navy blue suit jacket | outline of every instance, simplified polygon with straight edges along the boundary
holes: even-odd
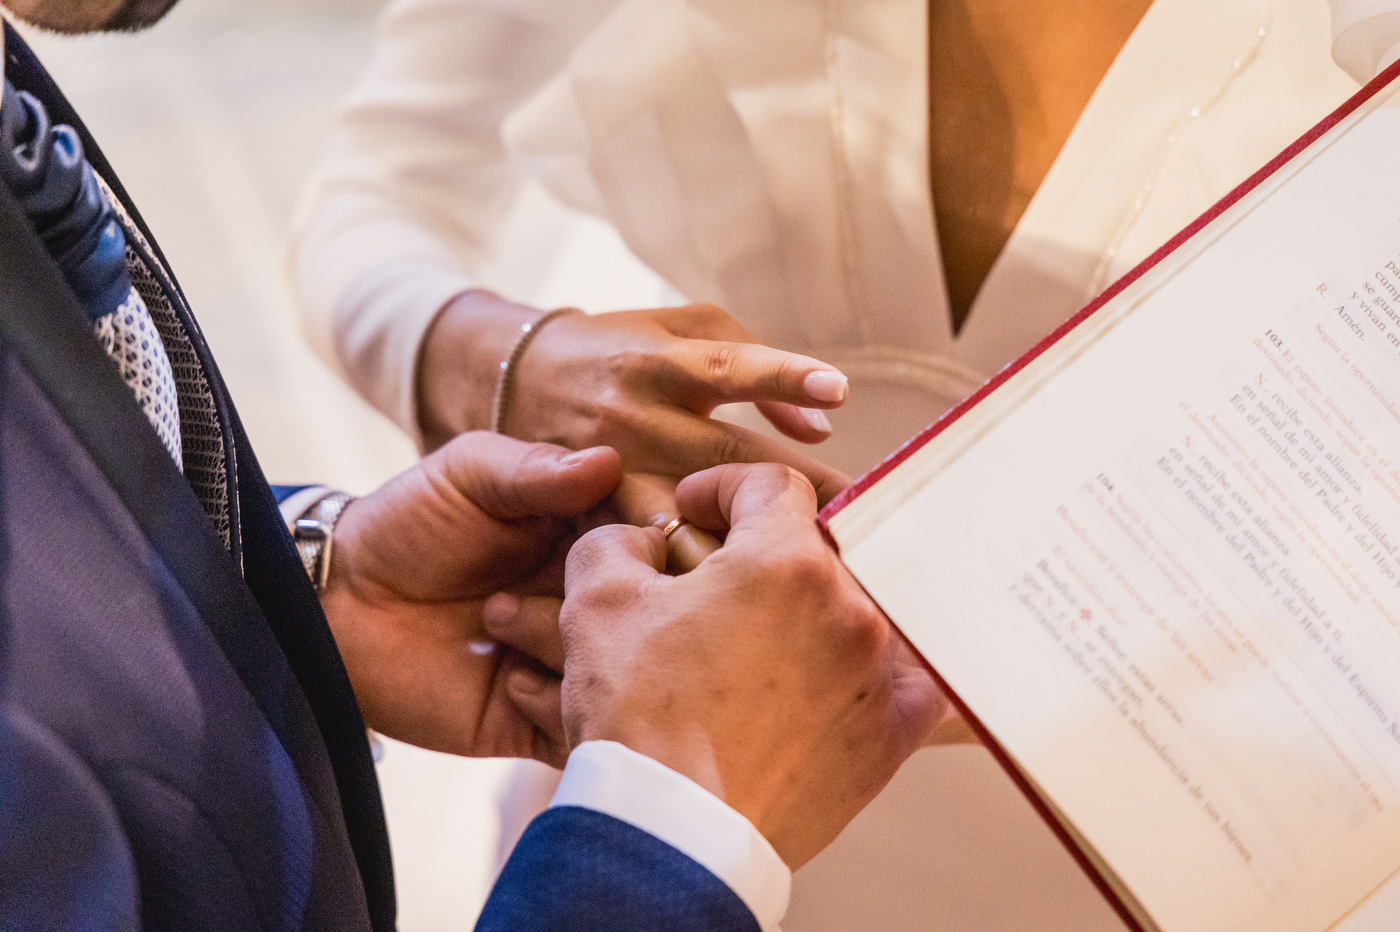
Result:
[[[392,930],[395,920],[393,880],[383,814],[362,720],[330,632],[215,366],[182,297],[174,296],[215,394],[232,457],[241,566],[223,545],[196,499],[95,339],[71,292],[13,198],[0,186],[0,929]],[[756,929],[755,921],[735,895],[697,863],[630,825],[587,810],[563,808],[545,814],[530,827],[498,883],[478,928],[546,930]],[[77,128],[95,169],[109,182],[149,241],[154,243],[94,141],[18,36],[6,26],[6,77],[43,101],[53,119]]]

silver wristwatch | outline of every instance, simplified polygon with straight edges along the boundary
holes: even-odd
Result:
[[[323,497],[309,507],[298,517],[292,530],[292,535],[303,565],[318,594],[324,589],[328,578],[334,537],[334,527],[341,514],[354,497],[342,492],[334,492]]]

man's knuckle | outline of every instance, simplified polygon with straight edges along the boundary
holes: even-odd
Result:
[[[876,610],[864,601],[847,600],[848,610],[844,631],[851,650],[863,656],[876,656],[884,652],[891,634],[889,622]]]
[[[578,581],[571,581],[566,587],[566,597],[560,613],[561,629],[567,634],[580,618],[587,618],[593,614],[603,595],[603,583],[594,573],[588,572]]]
[[[802,490],[810,489],[810,483],[804,474],[797,469],[787,464],[773,464],[781,468],[782,478],[785,484],[791,488]]]
[[[831,578],[829,562],[822,554],[813,552],[812,548],[770,547],[758,550],[752,555],[751,565],[755,574],[761,578],[768,580],[775,589],[805,599],[810,598],[817,604],[827,601],[830,596]]]
[[[814,593],[828,594],[834,587],[836,580],[830,556],[814,547],[807,547],[800,550],[789,559],[790,573],[797,584]]]
[[[580,537],[569,550],[566,563],[566,586],[570,594],[584,591],[592,581],[594,576],[594,567],[598,565],[603,558],[607,548],[607,536],[610,526],[604,526],[590,531]]]
[[[521,451],[520,456],[511,474],[494,486],[502,514],[525,516],[537,512],[532,500],[530,483],[521,481],[521,477],[548,474],[555,466],[559,452],[557,448],[548,444],[530,444]]]
[[[803,499],[812,498],[811,484],[804,474],[790,465],[772,462],[761,462],[753,467],[751,475],[765,487],[771,489],[773,498],[794,494]]]
[[[534,443],[523,446],[519,454],[519,460],[514,471],[516,475],[536,468],[552,466],[559,453],[558,449],[552,445],[540,443]],[[506,483],[511,486],[515,483]]]
[[[610,550],[616,548],[618,535],[622,528],[618,525],[608,524],[593,529],[584,534],[574,546],[574,553],[583,555],[592,560],[599,560]]]
[[[632,601],[636,594],[636,586],[632,582],[614,577],[602,577],[595,580],[586,588],[576,606],[576,610],[592,620],[590,623],[596,625],[600,623],[597,619],[615,617]]]
[[[751,474],[768,484],[781,487],[794,485],[802,479],[801,473],[788,464],[770,461],[755,464],[752,468]]]

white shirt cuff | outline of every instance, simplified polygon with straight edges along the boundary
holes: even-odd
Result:
[[[588,741],[578,746],[571,754],[550,806],[578,806],[606,814],[643,830],[696,861],[725,883],[747,906],[764,932],[777,932],[790,898],[791,872],[763,835],[743,816],[686,776],[613,741]]]
[[[312,485],[294,492],[279,504],[279,510],[289,533],[294,532],[297,519],[301,517],[307,509],[332,492],[330,488],[320,485]]]

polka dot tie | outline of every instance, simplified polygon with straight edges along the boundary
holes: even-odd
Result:
[[[145,303],[133,288],[119,308],[95,321],[94,330],[108,356],[116,362],[123,379],[177,465],[183,464],[177,392],[173,371],[160,336]]]
[[[183,468],[179,407],[174,376],[162,339],[140,294],[134,289],[128,269],[128,250],[125,233],[83,153],[81,141],[71,127],[51,124],[44,107],[31,95],[17,90],[6,81],[0,99],[0,179],[21,204],[79,302],[89,316],[95,334],[178,467]]]

